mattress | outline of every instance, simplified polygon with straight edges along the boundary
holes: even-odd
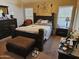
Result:
[[[32,24],[34,25],[25,26],[16,28],[17,31],[27,32],[30,33],[34,33],[38,34],[39,33],[39,29],[44,29],[44,39],[48,39],[49,38],[51,34],[52,26],[44,25],[40,25]]]

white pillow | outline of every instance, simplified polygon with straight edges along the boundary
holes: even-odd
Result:
[[[47,24],[48,22],[48,20],[41,20],[42,25],[43,24]]]
[[[41,23],[41,20],[43,19],[39,19],[39,21],[38,19],[36,23]]]

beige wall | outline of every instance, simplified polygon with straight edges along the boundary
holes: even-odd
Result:
[[[31,8],[32,7],[33,8],[35,13],[37,13],[37,15],[45,15],[43,16],[50,15],[52,11],[51,9],[53,8],[49,8],[52,6],[49,5],[53,4],[49,2],[51,1],[44,1],[46,2],[42,1],[44,2],[41,1],[39,2],[33,2],[25,3],[24,6],[26,8]],[[39,4],[39,9],[38,7]]]
[[[46,14],[47,12],[48,14],[49,16],[50,11],[53,12],[55,12],[57,15],[58,9],[58,8],[61,4],[62,6],[67,5],[74,5],[75,7],[75,4],[76,0],[50,0],[52,1],[48,0],[44,0],[46,1],[34,2],[32,2],[24,3],[24,7],[27,8],[33,7],[34,8],[34,12],[35,12],[40,15],[41,14],[42,15],[43,14],[43,15],[47,15]],[[45,9],[43,8],[45,5],[46,8]],[[51,8],[51,3],[53,6]],[[39,4],[39,9],[38,7]],[[45,12],[45,13],[45,14],[42,13],[44,13]],[[48,11],[46,12],[45,11]]]
[[[73,5],[74,7],[72,15],[72,19],[71,23],[72,21],[71,26],[72,26],[74,18],[76,6],[77,0],[50,0],[52,1],[48,0],[44,0],[46,1],[35,2],[29,3],[31,2],[27,3],[24,4],[24,8],[30,8],[30,7],[34,8],[34,12],[36,12],[38,16],[39,15],[45,15],[43,16],[48,15],[49,15],[54,12],[55,14],[55,20],[54,18],[55,22],[54,20],[55,26],[56,28],[57,24],[57,20],[58,10],[59,6],[64,6]],[[44,4],[46,7],[47,8],[43,8]],[[51,9],[51,3],[53,5]],[[38,7],[39,4],[39,9]],[[46,6],[46,4],[47,4],[47,5]]]
[[[18,1],[20,0],[0,0],[0,5],[3,5],[8,6],[9,13],[10,15],[13,14],[16,19],[17,17],[18,26],[22,24],[24,19],[23,12],[23,8],[20,7],[22,6],[18,4],[22,3]]]
[[[61,4],[62,6],[65,5],[73,5],[75,7],[73,11],[75,11],[76,6],[75,8],[76,4],[76,0],[45,0],[38,2],[39,1],[34,2],[22,3],[22,0],[0,0],[0,5],[6,5],[10,8],[8,8],[9,10],[9,14],[13,14],[16,19],[17,17],[18,26],[22,24],[24,20],[24,8],[32,8],[35,10],[33,11],[37,13],[37,15],[42,15],[46,16],[44,15],[50,15],[53,11],[55,14],[55,28],[56,26],[57,19],[58,9]],[[52,3],[52,8],[51,6]],[[38,7],[39,4],[39,9]],[[74,12],[73,15],[74,17]]]

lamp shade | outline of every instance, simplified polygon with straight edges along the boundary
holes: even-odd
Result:
[[[69,21],[69,17],[66,17],[66,21],[68,22]]]

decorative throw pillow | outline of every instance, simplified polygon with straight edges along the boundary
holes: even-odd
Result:
[[[47,24],[48,22],[48,20],[42,20],[41,23],[43,24]]]
[[[42,19],[39,19],[39,21],[38,19],[36,23],[41,23]]]
[[[28,25],[32,24],[32,20],[31,19],[27,19],[24,21],[24,25]]]

